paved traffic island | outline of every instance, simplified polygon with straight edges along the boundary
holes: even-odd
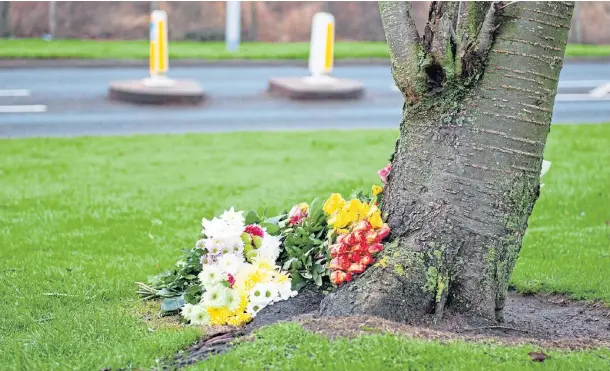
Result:
[[[169,80],[164,84],[152,83],[147,79],[142,80],[116,81],[110,83],[108,97],[112,100],[121,101],[138,104],[165,105],[196,105],[201,104],[205,98],[204,90],[195,82],[191,80]]]
[[[307,77],[286,77],[270,78],[269,83],[268,92],[274,96],[283,97],[296,100],[328,100],[330,99],[337,100],[360,99],[364,93],[364,85],[359,81],[348,79],[339,79],[331,77],[315,77],[309,76]]]

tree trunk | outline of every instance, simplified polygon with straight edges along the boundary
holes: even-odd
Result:
[[[502,321],[507,288],[533,206],[539,194],[539,176],[573,9],[573,2],[432,2],[424,36],[420,38],[410,16],[410,4],[382,1],[380,8],[392,60],[393,76],[405,99],[404,113],[392,163],[392,170],[383,194],[383,208],[392,232],[381,258],[360,277],[327,296],[321,306],[321,313],[328,315],[370,314],[394,320],[415,323],[431,318],[441,320],[444,310]]]

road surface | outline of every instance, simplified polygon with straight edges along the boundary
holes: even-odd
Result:
[[[303,76],[308,73],[305,67],[232,67],[196,67],[170,68],[170,78],[190,78],[200,83],[211,99],[204,105],[196,107],[167,107],[143,106],[108,101],[106,97],[109,81],[146,78],[147,70],[143,68],[55,68],[0,69],[0,137],[80,136],[85,135],[125,135],[145,133],[223,132],[238,131],[341,129],[364,128],[397,128],[401,116],[402,98],[395,89],[388,66],[337,66],[333,75],[362,81],[366,88],[366,95],[362,100],[347,102],[294,102],[267,96],[265,92],[270,77],[285,76]],[[562,70],[553,118],[553,124],[610,122],[610,64],[566,64]]]

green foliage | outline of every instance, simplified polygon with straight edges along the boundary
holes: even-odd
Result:
[[[326,217],[322,209],[323,202],[317,198],[311,202],[309,209],[309,216],[296,225],[292,226],[287,225],[282,231],[283,241],[283,250],[278,259],[284,269],[290,272],[292,277],[293,289],[298,290],[305,286],[308,282],[312,282],[318,286],[322,286],[325,282],[328,283],[327,277],[330,273],[326,267],[327,259],[327,253],[324,244],[328,229],[326,222]]]

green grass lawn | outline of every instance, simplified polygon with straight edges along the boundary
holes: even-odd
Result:
[[[337,191],[347,193],[356,188],[368,189],[378,178],[375,172],[385,164],[397,134],[393,131],[250,133],[54,139],[0,140],[0,290],[4,295],[0,305],[0,369],[56,370],[155,365],[155,359],[171,355],[200,336],[199,329],[182,329],[167,322],[141,320],[145,313],[135,294],[135,282],[168,268],[179,256],[181,248],[191,246],[199,234],[201,217],[210,217],[231,206],[242,209],[267,207],[271,214],[300,201]],[[610,246],[604,221],[610,217],[608,188],[610,174],[605,168],[610,161],[610,125],[554,126],[545,157],[554,163],[544,179],[545,187],[535,210],[513,281],[519,289],[565,292],[579,298],[601,299],[610,304]],[[430,343],[375,336],[349,343],[345,341],[327,342],[282,325],[265,333],[268,343],[255,342],[198,367],[205,369],[211,365],[232,369],[231,362],[260,353],[261,360],[248,361],[253,370],[262,359],[278,365],[289,355],[304,362],[316,353],[316,365],[334,369],[345,369],[347,360],[335,355],[350,344],[361,357],[353,362],[355,369],[364,362],[374,366],[386,355],[386,350],[424,365],[442,365],[460,355],[460,363],[505,367],[530,367],[520,348],[506,348],[458,343],[445,347]],[[569,369],[580,361],[594,366],[608,363],[609,352],[557,354],[557,365]]]
[[[203,370],[347,370],[445,370],[458,371],[491,370],[497,371],[532,370],[566,371],[587,370],[607,371],[610,366],[610,351],[604,350],[568,353],[556,351],[544,351],[551,357],[543,363],[533,363],[527,353],[540,350],[533,346],[515,346],[507,347],[489,343],[474,344],[461,341],[454,341],[443,344],[427,341],[389,335],[367,335],[352,339],[341,338],[330,341],[325,337],[305,331],[297,324],[282,324],[261,330],[256,335],[256,341],[239,344],[235,350],[199,363],[187,369],[188,371]]]
[[[148,41],[142,40],[61,40],[47,41],[39,39],[0,39],[0,58],[22,58],[31,59],[59,58],[98,59],[147,59],[149,55],[149,46]],[[185,41],[172,41],[169,45],[169,59],[199,59],[212,60],[235,59],[270,60],[275,59],[282,60],[307,59],[309,52],[309,43],[256,43],[250,42],[242,43],[238,52],[233,53],[226,51],[224,42],[213,42],[205,43]],[[358,58],[388,58],[388,50],[385,42],[352,42],[338,41],[335,46],[335,59]],[[605,57],[610,56],[610,45],[585,45],[571,44],[567,46],[566,57]]]

